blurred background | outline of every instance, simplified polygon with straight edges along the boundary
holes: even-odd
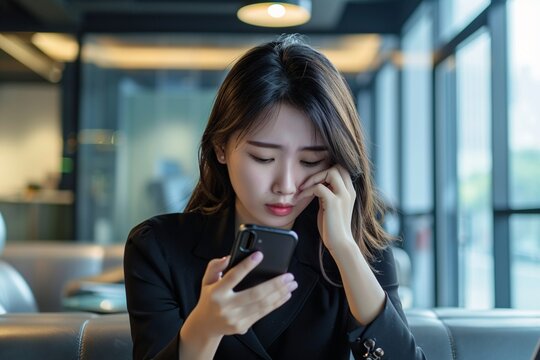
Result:
[[[310,18],[304,25],[265,27],[243,23],[237,16],[242,0],[0,0],[0,245],[46,242],[123,245],[130,229],[139,222],[158,213],[181,211],[198,177],[197,156],[199,141],[219,85],[233,62],[250,47],[284,33],[305,33],[310,44],[324,52],[344,75],[354,95],[368,141],[378,187],[391,210],[384,223],[388,231],[404,240],[397,244],[406,256],[401,266],[409,267],[404,295],[406,307],[452,306],[481,309],[498,307],[540,309],[540,24],[540,0],[314,0],[295,3],[310,3]]]

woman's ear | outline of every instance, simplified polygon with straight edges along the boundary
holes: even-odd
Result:
[[[214,148],[218,162],[219,162],[222,164],[226,164],[225,150],[224,147],[225,146],[215,145]]]

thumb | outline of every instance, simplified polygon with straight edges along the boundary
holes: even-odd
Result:
[[[212,259],[208,264],[204,275],[202,281],[202,286],[209,285],[214,283],[218,281],[221,277],[223,272],[227,267],[229,263],[230,256],[226,256],[218,259]]]

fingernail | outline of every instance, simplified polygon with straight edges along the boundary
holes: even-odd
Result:
[[[294,280],[294,278],[293,274],[289,273],[288,273],[284,275],[282,279],[285,284],[289,283]]]
[[[262,258],[262,253],[258,251],[254,253],[251,256],[251,260],[255,262],[257,262],[261,260]]]
[[[298,287],[298,283],[295,281],[292,282],[287,285],[288,290],[290,291],[294,291]]]

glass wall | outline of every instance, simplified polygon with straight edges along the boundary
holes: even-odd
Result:
[[[457,125],[457,167],[458,189],[458,235],[459,247],[458,251],[460,294],[460,305],[471,308],[489,308],[494,305],[493,290],[493,258],[491,184],[491,96],[490,37],[486,29],[481,29],[458,48],[456,53]]]
[[[540,208],[540,187],[537,182],[540,177],[540,116],[538,112],[538,99],[540,99],[540,42],[537,37],[540,32],[540,23],[537,16],[540,12],[540,2],[533,0],[513,0],[508,3],[508,26],[509,96],[508,100],[509,114],[510,178],[510,198],[511,206],[515,208]]]
[[[413,302],[415,307],[430,307],[434,304],[433,217],[433,174],[432,165],[433,161],[432,106],[432,27],[431,8],[426,5],[420,7],[405,26],[402,41],[402,103],[401,160],[402,166],[401,176],[402,200],[401,209],[404,219],[403,245],[411,258],[412,268]]]
[[[398,149],[398,114],[397,109],[398,93],[397,89],[398,79],[398,73],[393,63],[387,62],[381,69],[377,75],[375,82],[376,110],[377,118],[377,122],[375,126],[375,160],[376,164],[375,169],[375,178],[385,201],[390,206],[396,206],[399,204],[398,185],[397,159]]]
[[[510,217],[511,279],[511,303],[513,307],[529,309],[538,308],[540,301],[540,187],[539,183],[540,175],[540,114],[538,104],[540,97],[540,44],[538,37],[540,26],[536,15],[540,12],[540,2],[533,0],[512,0],[507,2],[508,40],[508,102],[509,130],[508,138],[509,148],[509,197],[510,207],[515,211],[530,211],[530,214],[515,214]]]
[[[84,42],[85,59],[83,70],[82,107],[79,140],[78,227],[77,239],[90,239],[100,243],[123,242],[131,228],[139,222],[156,214],[182,210],[198,177],[198,165],[197,158],[199,142],[218,87],[224,76],[224,70],[175,69],[170,63],[164,70],[157,64],[138,64],[134,66],[122,57],[106,59],[96,55],[124,48],[128,51],[137,51],[128,45],[132,42],[146,42],[142,37],[114,37],[116,48],[108,46],[112,39],[104,36],[88,36]],[[153,38],[152,43],[171,44],[172,39],[165,36],[158,41]]]
[[[491,0],[440,0],[439,3],[440,34],[442,39],[446,40],[450,38],[465,27],[482,11],[490,4]]]

